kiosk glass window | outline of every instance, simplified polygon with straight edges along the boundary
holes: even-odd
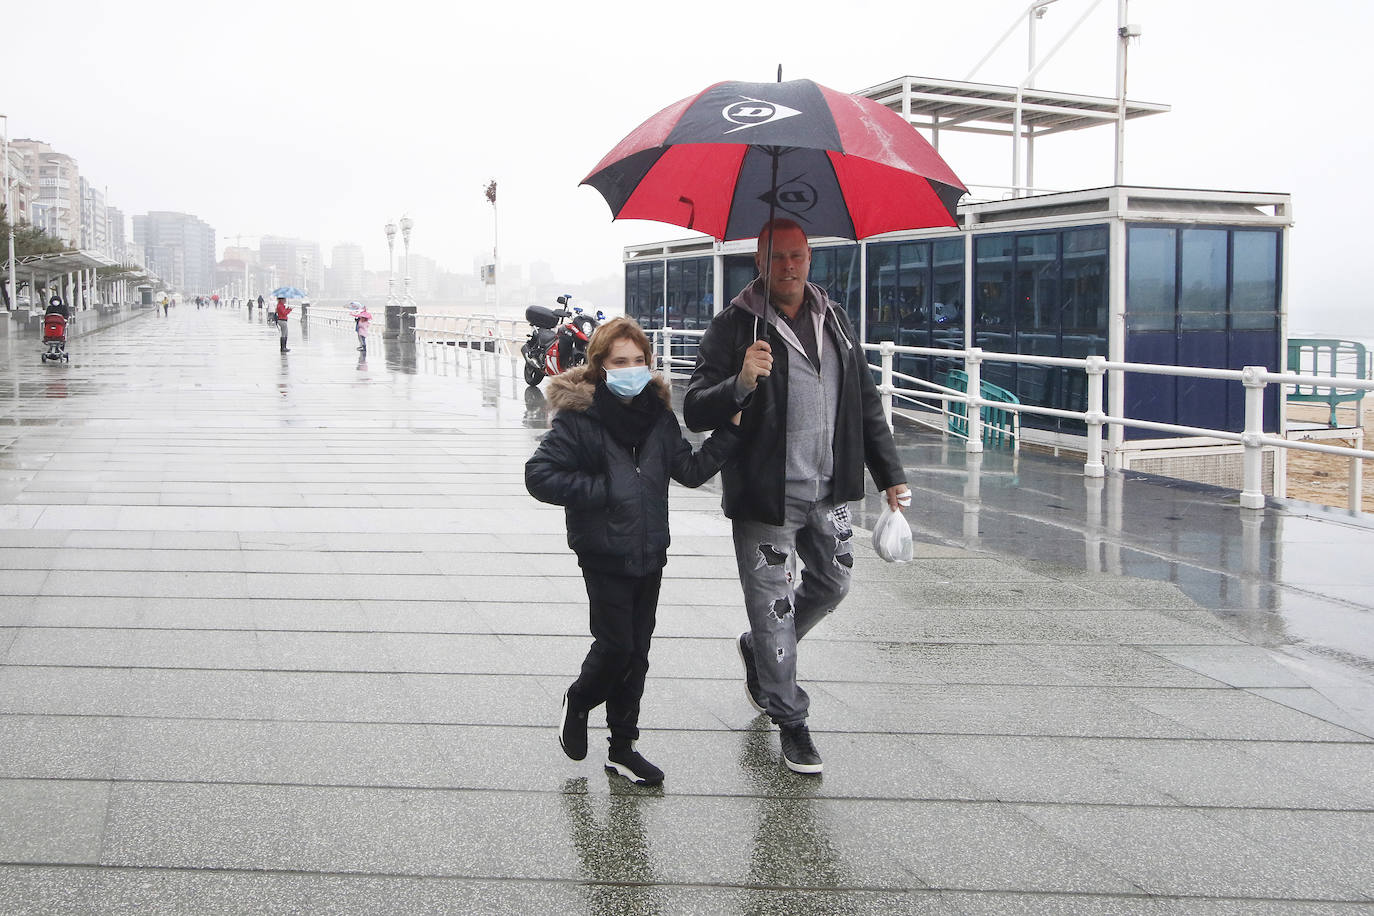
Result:
[[[1227,281],[1227,248],[1228,232],[1223,229],[1183,229],[1181,236],[1180,256],[1179,327],[1183,330],[1223,330],[1226,326]]]
[[[1278,277],[1278,233],[1273,231],[1235,230],[1232,235],[1231,287],[1231,314],[1232,328],[1238,330],[1270,330],[1278,327],[1279,298]]]
[[[975,279],[974,344],[983,349],[1005,353],[1014,351],[1014,320],[1013,299],[1015,279],[1014,256],[1016,239],[1010,235],[975,238]],[[984,379],[1009,390],[1015,389],[1015,368],[1013,364],[990,363],[985,366]]]
[[[932,243],[933,265],[933,299],[931,303],[932,338],[935,345],[961,350],[964,343],[964,244],[962,238],[938,240]]]
[[[753,254],[737,254],[725,256],[723,260],[724,270],[724,302],[720,304],[722,308],[731,301],[751,282],[759,275]]]
[[[713,259],[709,257],[671,260],[667,262],[667,325],[674,328],[693,329],[705,328],[713,314]]]
[[[825,289],[829,297],[844,309],[856,329],[860,327],[859,296],[859,247],[854,244],[812,249],[809,280]]]
[[[1129,329],[1139,331],[1175,331],[1177,277],[1176,260],[1177,231],[1171,228],[1131,227],[1128,232],[1126,319]]]
[[[646,327],[660,326],[663,321],[663,293],[664,261],[634,263],[626,265],[626,294],[625,313]]]

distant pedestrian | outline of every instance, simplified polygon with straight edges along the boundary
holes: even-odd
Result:
[[[360,344],[356,349],[366,354],[367,346],[367,335],[372,317],[364,305],[356,300],[349,303],[350,314],[355,321],[355,329]]]
[[[260,294],[257,298],[257,304],[259,311],[262,311],[264,307],[264,297]]]
[[[251,297],[247,297],[246,300],[248,316],[249,321],[252,321],[253,313],[254,301]]]
[[[287,346],[288,334],[287,319],[292,309],[287,305],[285,297],[278,297],[275,313],[275,318],[279,333],[280,341],[280,349],[282,353],[290,352]]]
[[[162,307],[165,318],[169,315],[169,299],[165,295],[162,299]]]
[[[549,403],[559,412],[524,469],[527,489],[537,500],[565,506],[568,544],[577,554],[589,600],[590,629],[594,641],[574,682],[564,694],[559,729],[559,741],[567,757],[579,761],[587,755],[588,712],[604,702],[610,735],[606,770],[646,786],[662,782],[664,773],[634,749],[639,736],[638,719],[669,536],[668,489],[670,479],[695,488],[714,476],[741,441],[729,418],[694,454],[672,409],[669,384],[649,370],[654,350],[636,321],[619,317],[598,328],[587,350],[587,364],[551,378]]]

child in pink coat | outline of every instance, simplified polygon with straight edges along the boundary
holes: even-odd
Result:
[[[364,305],[356,301],[349,302],[351,316],[355,318],[355,328],[359,341],[357,349],[366,353],[367,345],[367,335],[372,317]]]

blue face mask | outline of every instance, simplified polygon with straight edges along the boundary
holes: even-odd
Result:
[[[627,398],[632,398],[638,395],[647,385],[653,376],[647,366],[635,366],[621,369],[606,369],[606,384],[608,389],[618,397]]]

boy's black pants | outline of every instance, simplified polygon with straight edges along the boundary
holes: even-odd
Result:
[[[634,741],[639,737],[638,720],[641,699],[649,666],[648,655],[656,618],[656,611],[662,576],[661,569],[643,577],[624,577],[583,569],[583,576],[590,603],[590,629],[594,642],[583,663],[580,674],[569,690],[570,700],[586,710],[605,702],[607,722],[613,740]]]

